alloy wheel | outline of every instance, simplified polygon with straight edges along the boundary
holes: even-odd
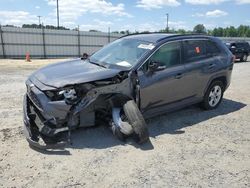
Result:
[[[209,94],[208,102],[211,107],[215,107],[219,102],[221,98],[222,94],[222,90],[220,86],[219,85],[215,85],[211,90]]]

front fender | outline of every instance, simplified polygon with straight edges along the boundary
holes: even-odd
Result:
[[[115,96],[117,96],[112,99],[116,99],[118,95],[119,96],[127,96],[124,98],[133,99],[132,95],[133,87],[129,78],[126,79],[121,82],[121,83],[109,85],[104,86],[91,89],[81,101],[76,105],[74,111],[73,109],[73,113],[74,115],[78,113],[85,108],[86,108],[92,103],[101,95],[106,95],[111,94]]]

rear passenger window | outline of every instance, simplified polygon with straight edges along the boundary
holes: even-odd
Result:
[[[191,40],[189,41],[184,41],[184,53],[185,61],[190,62],[190,61],[194,61],[202,59],[206,57],[206,52],[205,48],[206,48],[205,40]]]
[[[213,41],[207,40],[191,40],[189,41],[184,41],[184,57],[186,62],[191,62],[200,60],[214,56],[218,55],[220,53],[220,49],[218,47]]]

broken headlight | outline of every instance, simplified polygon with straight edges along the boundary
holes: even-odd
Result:
[[[59,90],[55,90],[45,91],[45,94],[51,99],[49,100],[55,101],[64,100],[69,104],[73,104],[77,102],[87,94],[87,92],[91,90],[94,86],[91,84],[85,84],[81,85],[77,85],[64,88],[63,88]]]
[[[56,101],[65,100],[66,102],[71,103],[76,101],[77,100],[77,96],[76,92],[74,88],[65,88],[67,89],[63,89],[58,91],[59,90],[53,91],[45,91],[45,94],[51,99],[49,100]]]
[[[75,89],[67,89],[63,90],[57,93],[60,95],[63,95],[66,100],[75,101],[73,100],[77,99],[77,97]]]

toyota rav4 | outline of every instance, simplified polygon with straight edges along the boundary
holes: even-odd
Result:
[[[90,56],[82,58],[50,65],[34,72],[26,81],[27,91],[24,98],[24,128],[28,142],[33,146],[45,149],[58,147],[70,141],[70,134],[72,130],[82,127],[88,127],[103,124],[108,125],[116,136],[123,140],[129,136],[134,136],[139,143],[147,142],[149,135],[146,124],[144,119],[155,116],[190,105],[198,103],[206,110],[215,109],[221,103],[224,91],[229,87],[233,65],[233,55],[225,45],[218,39],[210,36],[194,35],[145,34],[139,34],[122,37],[104,47]]]

